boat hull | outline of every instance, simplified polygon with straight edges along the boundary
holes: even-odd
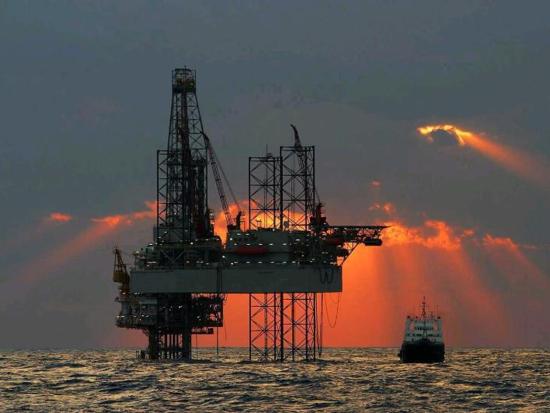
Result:
[[[443,362],[445,355],[445,347],[443,343],[434,343],[428,340],[420,340],[415,342],[404,342],[401,347],[399,354],[401,361],[407,363],[430,363]]]

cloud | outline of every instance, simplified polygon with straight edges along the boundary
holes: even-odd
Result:
[[[156,202],[152,201],[145,201],[147,209],[125,214],[118,214],[98,217],[90,219],[91,223],[88,226],[71,236],[69,240],[57,245],[51,246],[45,253],[33,258],[22,267],[15,278],[27,284],[37,280],[62,267],[70,260],[85,253],[97,245],[100,241],[104,240],[115,231],[132,225],[139,221],[147,220],[151,220],[156,217]],[[70,219],[63,214],[57,217],[57,222],[65,222]]]
[[[502,237],[494,236],[490,234],[486,234],[482,240],[482,246],[489,248],[502,248],[507,249],[513,251],[519,251],[519,245],[513,241],[510,237]]]
[[[467,233],[463,230],[459,230],[443,220],[427,220],[420,226],[408,226],[400,222],[392,221],[385,222],[389,227],[383,233],[384,244],[389,246],[396,245],[405,245],[409,244],[418,245],[432,249],[457,250],[461,247],[463,238],[472,234],[470,229]]]
[[[471,148],[493,162],[523,178],[529,181],[545,188],[550,188],[550,166],[546,160],[522,150],[498,142],[480,133],[466,130],[450,124],[439,124],[437,125],[428,125],[417,128],[418,132],[430,142],[435,142],[444,141],[450,137],[456,140],[459,146]]]
[[[390,202],[386,202],[384,203],[375,203],[371,205],[368,209],[370,211],[376,211],[385,213],[386,215],[393,216],[396,214],[396,210],[395,205]]]
[[[417,128],[421,135],[426,138],[427,141],[431,143],[435,143],[447,145],[453,144],[457,144],[460,146],[464,146],[465,142],[462,136],[462,131],[458,129],[452,125],[443,124],[441,125],[429,125]]]
[[[92,218],[91,221],[95,223],[101,223],[106,225],[110,227],[117,227],[121,225],[133,225],[137,221],[148,220],[156,218],[157,210],[156,201],[146,201],[145,203],[148,209],[125,214],[120,214],[110,215]]]
[[[73,220],[73,216],[70,215],[65,213],[57,212],[54,212],[50,213],[46,220],[50,222],[58,222],[63,223],[68,222]]]

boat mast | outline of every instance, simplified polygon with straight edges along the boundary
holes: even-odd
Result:
[[[422,307],[422,312],[421,316],[422,318],[423,333],[423,337],[426,338],[427,336],[427,326],[426,307],[426,303],[425,296],[423,296]]]
[[[425,319],[426,319],[426,303],[425,296],[423,296],[422,307],[422,318]]]

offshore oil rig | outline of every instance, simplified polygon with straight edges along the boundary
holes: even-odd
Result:
[[[385,226],[328,225],[316,188],[315,175],[315,147],[302,145],[297,129],[293,126],[294,145],[279,147],[279,153],[249,158],[248,214],[246,221],[208,137],[205,133],[197,99],[195,70],[179,68],[172,71],[172,98],[167,150],[157,151],[157,216],[153,242],[134,253],[134,265],[130,268],[124,263],[120,251],[115,248],[115,264],[113,280],[120,285],[117,300],[122,306],[115,322],[118,327],[140,329],[148,336],[148,348],[140,354],[147,359],[167,359],[190,360],[192,355],[192,334],[214,334],[214,329],[223,326],[223,307],[226,294],[249,294],[249,359],[258,361],[317,360],[321,351],[321,338],[318,294],[342,291],[342,264],[358,245],[382,246],[380,235]],[[227,235],[224,243],[214,232],[213,215],[208,203],[208,166],[211,167],[227,224]],[[232,198],[232,209],[227,199],[225,185]]]

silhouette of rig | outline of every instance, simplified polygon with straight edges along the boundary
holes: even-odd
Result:
[[[167,149],[157,151],[157,216],[153,242],[134,253],[134,265],[128,269],[116,247],[113,280],[120,285],[117,300],[122,307],[115,323],[120,327],[143,330],[148,337],[148,348],[140,353],[143,358],[190,360],[192,355],[192,334],[214,334],[215,329],[223,326],[223,306],[227,294],[249,294],[249,359],[258,361],[317,360],[321,351],[322,321],[318,316],[323,293],[342,292],[342,264],[358,245],[382,246],[380,235],[385,226],[328,225],[316,188],[315,175],[315,147],[302,145],[297,129],[293,125],[294,145],[279,147],[279,153],[249,158],[248,213],[246,221],[204,128],[197,99],[195,70],[179,68],[172,71],[172,98]],[[227,235],[225,243],[214,233],[213,216],[208,203],[208,165],[212,171],[227,224]],[[229,190],[235,213],[229,207],[225,187]]]

